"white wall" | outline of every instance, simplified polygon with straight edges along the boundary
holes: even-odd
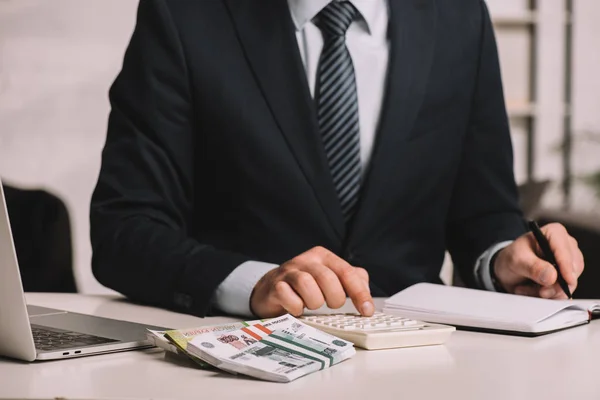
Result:
[[[573,0],[574,41],[572,82],[573,88],[572,108],[564,105],[565,71],[565,22],[569,16],[565,12],[566,0],[538,0],[539,15],[537,57],[538,61],[536,83],[538,90],[534,114],[536,118],[535,133],[536,137],[534,178],[539,179],[552,179],[555,183],[543,200],[546,207],[559,207],[564,203],[559,181],[563,178],[561,153],[557,150],[563,139],[563,119],[566,113],[572,112],[572,127],[576,136],[585,131],[595,131],[600,134],[600,38],[600,0]],[[497,31],[507,102],[521,102],[527,98],[527,88],[529,81],[528,34],[525,28],[507,29],[501,28]],[[574,151],[573,170],[578,177],[600,169],[600,146],[578,140]],[[523,120],[515,117],[512,121],[513,140],[515,148],[515,172],[518,182],[524,182],[526,177],[526,139]],[[600,212],[600,201],[587,186],[576,179],[573,189],[572,205],[575,210]],[[527,0],[487,0],[493,16],[521,14],[527,7]]]
[[[98,292],[105,291],[91,275],[88,213],[90,196],[97,177],[109,110],[107,91],[120,66],[124,49],[133,27],[137,2],[133,0],[2,0],[0,4],[0,174],[9,183],[24,187],[43,187],[58,195],[66,201],[71,215],[75,253],[76,277],[80,291]]]
[[[575,133],[579,135],[587,131],[595,132],[600,138],[600,0],[575,0],[576,4],[575,16],[576,24],[574,32],[575,42],[574,50],[575,56],[574,92],[573,107],[573,125]],[[575,174],[581,175],[600,170],[600,143],[594,144],[581,140],[576,143],[573,165]],[[574,206],[579,209],[600,213],[600,199],[596,198],[583,184],[578,184],[573,195]]]
[[[104,140],[108,111],[107,91],[121,64],[123,52],[135,22],[137,0],[0,0],[0,174],[10,183],[23,187],[43,187],[59,195],[67,202],[73,221],[76,275],[80,290],[89,293],[107,292],[94,279],[90,270],[90,255],[88,213],[89,201],[99,168],[100,153]],[[541,9],[539,57],[541,69],[537,78],[540,89],[538,136],[536,177],[561,178],[560,157],[551,150],[562,137],[562,70],[563,66],[562,19],[563,0],[538,0]],[[573,117],[576,130],[593,129],[600,131],[600,47],[600,0],[574,0],[576,7],[576,55]],[[505,86],[508,100],[517,102],[524,101],[528,82],[526,53],[527,39],[522,31],[498,31]],[[576,171],[582,173],[600,167],[599,151],[589,146],[579,146],[575,163]],[[525,175],[523,127],[517,118],[513,123],[517,178],[522,182]],[[526,8],[526,0],[488,0],[493,16],[519,13]],[[578,188],[575,206],[588,209],[598,204],[585,190]],[[561,201],[560,193],[555,191],[545,199],[548,205],[558,205]]]

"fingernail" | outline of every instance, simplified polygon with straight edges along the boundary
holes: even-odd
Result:
[[[372,303],[367,301],[363,303],[361,308],[363,316],[364,315],[372,315],[374,311],[374,307]]]
[[[549,288],[551,289],[546,289],[542,291],[541,296],[545,298],[550,298],[555,296],[556,294],[556,290],[553,288]]]
[[[548,276],[549,272],[547,268],[545,268],[540,275],[540,281],[542,284],[546,284],[548,279]]]

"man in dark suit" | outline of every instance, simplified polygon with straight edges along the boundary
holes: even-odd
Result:
[[[120,73],[109,93],[112,107],[100,175],[90,208],[94,273],[100,282],[136,300],[203,316],[215,312],[267,317],[289,312],[294,314],[326,304],[337,309],[349,296],[363,315],[373,314],[372,296],[389,296],[416,282],[438,282],[445,251],[449,251],[465,282],[474,287],[549,298],[564,298],[555,269],[539,257],[539,250],[523,225],[513,174],[512,151],[493,30],[485,4],[480,0],[357,0],[347,1],[311,0],[212,0],[141,0],[135,29]],[[576,243],[559,224],[544,227],[566,281],[573,291],[585,265]]]

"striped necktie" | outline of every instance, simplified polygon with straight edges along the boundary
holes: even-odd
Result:
[[[317,80],[317,100],[318,123],[335,188],[338,195],[345,220],[349,222],[356,211],[361,181],[360,138],[357,90],[353,63],[346,44],[346,32],[359,11],[348,1],[333,1],[319,13],[315,19],[315,23],[323,33],[324,45],[319,62]]]

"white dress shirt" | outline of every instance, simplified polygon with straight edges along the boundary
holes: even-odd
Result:
[[[387,0],[350,0],[361,16],[351,24],[346,35],[346,44],[353,60],[358,94],[361,158],[363,171],[370,160],[385,91],[385,85],[389,55],[389,42],[387,34],[389,17],[389,10]],[[296,37],[311,93],[314,99],[319,60],[323,46],[323,39],[321,31],[311,20],[332,0],[287,0],[296,30]],[[214,303],[217,308],[229,314],[245,316],[251,316],[249,301],[253,288],[262,276],[279,265],[255,261],[249,261],[237,267],[221,284],[215,294]],[[490,256],[509,243],[505,242],[492,247],[479,258],[475,269],[476,277],[479,266],[489,265]],[[481,279],[477,278],[486,289],[494,290],[489,273],[489,268],[485,268]]]

